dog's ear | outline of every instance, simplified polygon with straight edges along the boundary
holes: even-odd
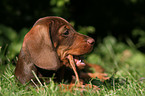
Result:
[[[30,61],[33,63],[37,66],[44,69],[53,70],[57,70],[60,66],[60,62],[57,54],[52,41],[51,39],[51,35],[50,30],[51,32],[50,24],[38,24],[34,25],[32,29],[27,33],[24,39],[23,46],[23,48],[28,55],[29,53]]]

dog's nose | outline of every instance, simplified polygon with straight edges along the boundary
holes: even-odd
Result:
[[[93,45],[95,42],[96,41],[92,38],[89,38],[87,41],[88,44]]]

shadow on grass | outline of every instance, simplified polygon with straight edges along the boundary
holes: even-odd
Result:
[[[108,80],[103,81],[103,82],[98,79],[97,78],[90,81],[90,82],[92,85],[96,85],[97,86],[101,89],[101,86],[105,87],[104,86],[109,90],[111,90],[115,88],[115,89],[119,89],[120,86],[123,86],[129,84],[128,79],[127,77],[126,79],[120,78],[115,78],[113,74]]]

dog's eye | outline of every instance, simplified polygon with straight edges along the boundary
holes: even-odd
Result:
[[[65,36],[69,35],[69,31],[67,30],[62,34]]]

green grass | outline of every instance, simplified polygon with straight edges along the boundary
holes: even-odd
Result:
[[[129,72],[126,68],[122,69],[124,76],[123,75],[118,73],[116,76],[112,76],[110,80],[106,81],[103,83],[99,85],[100,90],[98,91],[94,91],[91,89],[85,92],[81,92],[78,90],[74,90],[71,92],[67,91],[65,92],[61,92],[59,89],[58,84],[54,83],[53,80],[49,83],[51,84],[44,84],[43,86],[39,86],[34,87],[30,86],[25,85],[27,86],[22,85],[15,81],[15,77],[13,73],[14,71],[15,66],[11,65],[13,64],[8,64],[3,74],[1,75],[0,76],[0,95],[3,96],[32,96],[30,95],[37,96],[63,96],[63,95],[67,96],[71,96],[75,95],[79,96],[82,94],[86,96],[102,96],[106,95],[121,96],[125,95],[136,96],[145,95],[145,86],[144,82],[139,80],[140,76],[135,77],[134,74],[139,75],[141,74],[137,74],[136,70],[132,73]],[[93,80],[92,83],[97,81]],[[134,75],[132,75],[133,73]]]
[[[45,84],[41,86],[34,86],[36,87],[26,85],[22,85],[18,82],[15,81],[14,71],[15,67],[12,63],[7,60],[9,62],[6,64],[0,64],[0,96],[65,96],[74,96],[74,95],[78,96],[82,95],[87,96],[144,96],[145,94],[145,67],[145,54],[142,53],[135,48],[131,46],[129,46],[123,43],[116,41],[116,39],[112,37],[106,37],[102,43],[98,44],[98,47],[95,47],[93,52],[89,55],[87,56],[86,60],[91,63],[95,63],[101,65],[105,68],[106,72],[110,78],[110,79],[102,83],[97,79],[92,80],[88,83],[92,84],[96,84],[100,89],[101,90],[95,91],[91,89],[86,89],[89,91],[80,92],[82,91],[76,90],[71,91],[73,92],[65,91],[67,92],[62,92],[58,86],[58,84],[53,82],[53,79],[49,84]]]

